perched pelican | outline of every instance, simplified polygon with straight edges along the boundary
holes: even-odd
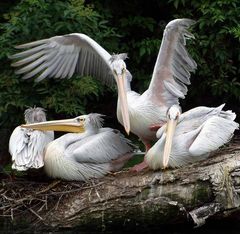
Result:
[[[178,167],[197,161],[204,159],[210,155],[210,153],[222,146],[230,140],[234,132],[240,125],[234,121],[236,115],[230,111],[223,111],[224,104],[216,108],[202,107],[198,107],[181,114],[179,108],[176,106],[171,107],[168,112],[168,123],[158,130],[156,135],[159,139],[147,153],[146,156],[146,161],[150,168],[154,170],[159,169],[163,169],[167,167]]]
[[[164,31],[162,42],[160,48],[149,87],[142,95],[132,91],[130,85],[132,77],[130,73],[127,69],[124,60],[127,54],[111,55],[91,38],[84,34],[76,33],[61,36],[57,36],[17,46],[17,48],[26,50],[9,57],[16,60],[11,66],[22,67],[15,72],[18,74],[24,74],[23,79],[27,79],[37,75],[37,82],[47,77],[64,78],[70,78],[75,73],[83,75],[91,75],[97,78],[107,85],[112,85],[115,79],[118,90],[118,94],[117,117],[120,123],[124,126],[127,133],[130,131],[137,135],[145,145],[147,151],[150,147],[150,142],[156,139],[156,131],[151,131],[156,127],[158,128],[168,120],[166,118],[167,110],[173,105],[179,104],[178,98],[184,98],[187,92],[187,87],[190,83],[190,72],[194,71],[197,66],[195,62],[188,53],[185,46],[187,39],[195,37],[187,30],[196,22],[189,19],[177,19],[168,23]],[[140,167],[135,170],[141,170],[147,164],[143,163]]]
[[[12,168],[20,171],[24,171],[33,168],[39,168],[44,165],[43,160],[44,149],[46,145],[54,139],[54,132],[50,131],[45,132],[34,130],[23,128],[21,126],[17,126],[10,137],[9,144],[9,151],[12,157]],[[36,107],[38,108],[29,108],[24,112],[25,118],[25,122],[28,124],[39,122],[46,121],[46,115],[43,108]]]
[[[47,131],[46,130],[66,131],[75,132],[66,134],[51,142],[46,148],[44,159],[44,167],[46,172],[50,177],[59,178],[66,180],[78,180],[85,181],[91,178],[98,178],[103,176],[109,172],[119,170],[124,166],[125,162],[129,160],[133,154],[135,146],[128,140],[117,130],[109,128],[102,128],[103,119],[102,119],[100,114],[91,114],[87,115],[83,115],[72,119],[54,121],[50,121],[33,124],[22,125],[21,127]]]

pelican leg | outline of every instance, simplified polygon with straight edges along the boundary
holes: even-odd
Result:
[[[147,168],[148,168],[148,166],[145,160],[145,156],[144,155],[144,159],[141,163],[137,164],[130,169],[130,172],[139,172]]]
[[[145,147],[145,151],[147,154],[148,151],[152,146],[148,141],[143,141]]]

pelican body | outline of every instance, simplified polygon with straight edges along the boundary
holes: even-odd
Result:
[[[170,133],[172,139],[172,143],[169,151],[169,155],[165,156],[164,153],[167,142],[168,134],[170,124],[169,122],[157,131],[157,138],[160,138],[147,153],[146,156],[146,161],[149,167],[154,170],[161,169],[168,167],[178,167],[207,158],[210,154],[228,142],[232,138],[234,131],[240,126],[234,120],[236,115],[230,111],[222,111],[223,105],[216,108],[200,107],[192,109],[176,117],[169,119],[177,119],[174,132],[174,135]]]
[[[128,107],[130,126],[131,132],[138,136],[145,145],[147,151],[151,141],[156,140],[156,131],[153,131],[149,128],[157,124],[161,126],[165,124],[167,120],[166,115],[168,108],[167,106],[155,104],[147,98],[147,92],[141,95],[134,91],[128,89],[127,93]],[[118,100],[117,107],[117,117],[120,123],[123,125],[123,121],[121,107],[120,100]]]
[[[49,38],[17,46],[17,48],[26,50],[11,56],[11,58],[17,60],[12,66],[21,68],[16,71],[17,74],[24,74],[23,78],[26,79],[37,76],[36,82],[48,77],[61,78],[71,78],[74,73],[82,75],[90,75],[95,77],[104,83],[110,86],[116,81],[118,93],[117,117],[119,121],[124,127],[127,133],[132,132],[138,136],[143,142],[147,148],[150,141],[156,139],[155,133],[150,130],[151,126],[158,124],[162,125],[167,121],[166,116],[167,111],[172,105],[179,104],[178,98],[184,98],[187,92],[187,87],[190,83],[190,72],[193,72],[197,66],[195,62],[188,53],[186,47],[186,39],[195,38],[187,29],[194,24],[194,21],[189,19],[177,19],[168,23],[164,31],[163,37],[156,63],[154,69],[151,81],[148,89],[141,95],[131,90],[130,83],[132,79],[132,75],[127,69],[124,60],[127,54],[111,55],[95,41],[86,35],[78,33],[74,33],[66,35]]]
[[[44,149],[46,145],[54,139],[54,133],[51,131],[47,131],[43,132],[41,131],[23,128],[19,126],[14,129],[14,130],[10,137],[9,144],[9,151],[12,157],[12,168],[20,171],[24,171],[33,168],[37,168],[35,169],[41,168],[44,164],[43,159]],[[46,115],[43,108],[36,107],[38,108],[30,108],[25,111],[25,122],[28,124],[39,122],[46,121]]]
[[[68,133],[49,143],[46,149],[44,160],[44,167],[47,174],[48,175],[53,178],[58,178],[66,180],[75,180],[86,181],[92,178],[99,178],[112,171],[116,171],[122,168],[126,162],[132,157],[135,146],[128,140],[117,130],[109,128],[102,128],[103,119],[102,119],[100,114],[90,114],[81,116],[71,119],[55,121],[51,121],[35,124],[24,125],[23,127],[46,131],[46,130],[69,131],[76,133]]]
[[[127,76],[125,80],[127,93],[128,107],[130,121],[131,131],[138,136],[145,144],[147,151],[149,146],[148,143],[153,140],[156,140],[156,135],[154,131],[152,131],[150,127],[155,125],[162,126],[167,122],[167,111],[171,106],[179,104],[179,98],[185,98],[187,91],[186,85],[190,85],[190,72],[194,72],[197,67],[196,63],[188,53],[185,47],[186,43],[186,39],[195,37],[188,31],[189,27],[194,24],[194,20],[184,19],[177,19],[168,23],[164,31],[162,42],[160,48],[150,84],[148,89],[141,95],[131,90],[130,85],[131,77]],[[117,115],[118,119],[124,126],[124,122],[122,116],[122,106],[118,98]]]

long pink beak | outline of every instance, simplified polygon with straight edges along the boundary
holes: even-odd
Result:
[[[175,120],[172,119],[168,120],[167,125],[166,132],[167,130],[166,136],[166,140],[164,148],[163,157],[163,169],[165,169],[168,165],[169,160],[172,147],[173,138],[175,131],[177,123],[178,118]]]
[[[118,75],[116,80],[117,82],[118,92],[121,108],[122,116],[123,120],[123,124],[126,132],[127,132],[128,135],[130,131],[130,121],[128,108],[127,97],[126,91],[124,83],[125,79],[125,76],[119,75]]]

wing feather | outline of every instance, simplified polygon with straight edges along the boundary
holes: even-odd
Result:
[[[52,64],[56,63],[54,64],[58,63],[58,61],[62,58],[60,57],[56,57],[50,62],[52,63],[47,63],[43,64],[46,66],[42,67],[43,69],[46,68],[36,80],[38,82],[42,80],[48,76],[50,76],[53,71],[55,68],[55,66]],[[32,74],[30,73],[25,74],[22,78],[24,79],[27,79],[32,77]],[[54,54],[51,55],[51,56],[48,57],[52,57],[52,58],[54,57],[52,55],[54,55]],[[51,66],[49,65],[53,65],[54,66]],[[55,54],[56,55],[56,52]]]
[[[44,148],[49,142],[53,140],[54,136],[53,137],[53,132],[48,132],[34,131],[17,127],[13,132],[10,138],[9,143],[9,151],[12,157],[12,168],[17,170],[24,171],[30,168],[39,168],[43,166],[43,152]]]
[[[119,131],[111,129],[85,138],[80,141],[74,143],[67,148],[66,153],[67,157],[70,157],[80,163],[94,163],[98,164],[103,163],[108,163],[112,160],[116,159],[123,155],[127,153],[133,152],[133,147],[128,140],[121,135]]]
[[[30,56],[36,53],[48,48],[48,45],[44,44],[41,45],[28,50],[18,53],[17,53],[8,57],[11,59],[15,59]]]
[[[43,63],[46,58],[46,56],[43,56],[39,58],[32,63],[31,63],[28,65],[16,71],[16,74],[21,74],[29,72],[34,69],[34,68],[39,66],[39,65]]]
[[[46,68],[46,64],[42,63],[44,64],[42,64],[39,66],[38,66],[30,72],[23,76],[22,79],[27,79],[32,77],[40,72],[44,69]]]
[[[74,56],[70,56],[67,62],[66,63],[65,67],[62,73],[62,78],[66,78],[70,71],[70,68],[74,59]]]
[[[177,19],[170,22],[165,28],[162,41],[157,60],[155,65],[151,82],[147,91],[149,95],[147,96],[152,100],[160,105],[171,106],[175,104],[179,104],[178,98],[184,98],[187,92],[187,88],[185,85],[190,85],[190,72],[194,71],[197,66],[196,62],[192,59],[187,50],[185,46],[186,44],[186,39],[195,37],[188,31],[189,27],[194,24],[194,21],[189,19]]]
[[[222,111],[224,104],[221,105],[217,107],[210,107],[200,106],[192,109],[188,111],[181,114],[176,128],[176,133],[174,134],[180,134],[189,132],[194,130],[198,128],[203,124],[209,119],[215,116],[219,116],[223,118],[221,114],[221,112],[225,113],[225,111]]]
[[[44,40],[40,40],[33,42],[20,45],[14,47],[17,49],[24,49],[31,48],[31,47],[40,45],[44,44],[49,40],[47,39],[42,39]]]
[[[57,78],[63,78],[63,74],[66,68],[66,66],[67,66],[71,56],[69,55],[65,55],[63,59],[61,65],[59,65],[59,69],[58,67],[57,72],[55,76]]]
[[[15,48],[21,49],[25,49],[25,51],[9,56],[11,59],[18,60],[11,65],[15,67],[21,67],[15,72],[18,74],[25,74],[24,79],[30,78],[37,75],[36,81],[40,81],[48,77],[61,78],[71,78],[74,73],[82,75],[89,75],[95,77],[105,84],[112,86],[114,82],[114,79],[110,62],[111,55],[95,41],[86,35],[78,33],[68,34],[69,35],[58,36],[29,43],[18,46]]]
[[[207,120],[201,128],[201,130],[189,149],[189,152],[194,156],[198,156],[203,155],[216,150],[220,147],[227,143],[232,137],[234,132],[239,126],[240,125],[231,120],[222,118],[223,117],[214,116]]]
[[[164,81],[164,85],[168,92],[172,95],[178,98],[184,98],[183,92],[179,89],[178,90],[176,83],[175,85],[168,81]]]
[[[13,67],[21,66],[30,62],[34,61],[34,60],[39,58],[40,57],[45,54],[45,53],[44,49],[43,51],[38,52],[28,57],[26,57],[26,58],[19,61],[11,64]]]

